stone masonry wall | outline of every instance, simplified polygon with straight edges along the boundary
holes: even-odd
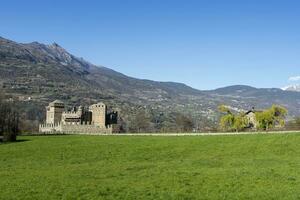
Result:
[[[39,132],[42,133],[52,134],[56,134],[61,132],[61,125],[59,124],[43,124],[39,126]]]
[[[71,125],[66,124],[62,125],[61,126],[61,131],[62,133],[71,134],[88,134],[93,135],[108,134],[112,134],[112,126],[104,127],[98,127],[94,125]]]
[[[106,134],[112,134],[113,132],[113,128],[112,126],[102,127],[98,127],[93,125],[89,125],[71,124],[56,124],[58,125],[51,124],[48,124],[44,125],[40,125],[39,130],[39,132],[47,134],[59,134],[57,133],[74,134],[97,135]]]

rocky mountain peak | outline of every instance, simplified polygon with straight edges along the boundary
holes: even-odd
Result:
[[[61,54],[69,54],[70,55],[67,51],[58,44],[54,42],[55,43],[50,44],[52,45],[48,45],[46,46],[52,50],[56,51]]]
[[[45,52],[47,52],[48,55],[54,58],[62,64],[71,64],[73,60],[73,56],[69,53],[63,48],[58,44],[55,42],[49,45],[46,45]]]
[[[60,46],[60,45],[55,42],[50,45],[48,45],[48,47],[53,49],[62,50],[66,52],[66,50]]]
[[[60,45],[59,45],[55,42],[51,45],[55,47],[60,47]]]

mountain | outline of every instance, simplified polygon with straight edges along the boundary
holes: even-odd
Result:
[[[253,88],[255,87],[236,85],[238,86],[231,86],[217,89],[212,91],[207,91],[212,95],[220,97],[224,97],[223,99],[227,104],[238,108],[249,109],[250,105],[259,109],[262,109],[270,106],[273,104],[278,104],[284,106],[288,109],[290,117],[294,117],[300,115],[300,93],[292,91],[285,91],[281,89],[275,88]],[[230,103],[229,98],[232,102]]]
[[[53,86],[61,86],[68,84],[76,84],[81,88],[87,87],[93,90],[109,90],[106,95],[134,95],[134,97],[145,98],[161,96],[163,98],[169,98],[175,95],[179,92],[183,94],[199,94],[199,91],[180,83],[164,82],[158,82],[147,80],[142,80],[129,77],[104,67],[93,65],[81,58],[78,58],[70,54],[64,49],[54,42],[52,45],[46,45],[35,42],[27,44],[20,44],[0,37],[0,52],[1,64],[3,65],[7,64],[6,68],[3,67],[1,73],[3,79],[19,79],[22,75],[22,74],[12,77],[6,73],[13,71],[14,73],[25,72],[27,77],[30,82],[22,82],[19,84],[34,85],[46,85],[53,84]],[[25,65],[23,68],[13,64]],[[16,82],[12,80],[8,82]]]
[[[291,91],[300,92],[300,85],[298,84],[294,84],[296,85],[290,85],[283,88],[281,89],[287,91]]]
[[[133,78],[105,67],[92,64],[82,58],[77,57],[69,53],[63,48],[55,43],[47,45],[36,42],[25,44],[19,43],[0,37],[0,86],[7,94],[13,98],[19,98],[24,104],[23,111],[27,113],[27,118],[34,120],[42,120],[44,117],[44,107],[51,101],[55,99],[60,99],[66,102],[68,106],[72,106],[80,104],[87,105],[100,101],[102,101],[116,109],[117,109],[129,128],[134,122],[136,113],[141,109],[145,110],[150,120],[152,128],[155,127],[167,126],[170,128],[174,127],[176,113],[181,113],[191,117],[198,128],[205,128],[215,125],[219,115],[217,111],[218,104],[226,104],[238,109],[263,108],[270,106],[275,103],[282,105],[288,108],[290,117],[296,116],[300,115],[299,104],[300,106],[300,93],[273,88],[257,88],[239,85],[226,87],[208,91],[201,91],[190,87],[182,83],[166,82],[160,82]]]

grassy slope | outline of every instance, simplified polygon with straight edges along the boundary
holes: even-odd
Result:
[[[169,137],[122,136],[118,137],[108,136],[76,136],[20,137],[28,141],[0,145],[0,184],[1,192],[0,199],[113,199],[251,199],[300,199],[300,135],[294,134],[286,135],[251,135],[229,136]]]

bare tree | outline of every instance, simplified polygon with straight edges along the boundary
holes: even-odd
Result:
[[[19,133],[19,115],[18,110],[16,107],[17,104],[12,100],[7,100],[2,92],[0,92],[0,133],[3,137],[3,141],[5,142],[10,141],[16,141],[17,134]]]
[[[141,133],[142,132],[147,132],[149,128],[150,124],[150,120],[147,115],[145,111],[146,110],[140,109],[142,110],[138,110],[136,114],[132,120],[131,122],[130,131]]]
[[[191,118],[180,113],[177,113],[176,116],[175,120],[177,128],[178,131],[183,132],[189,132],[193,130],[194,124]]]

